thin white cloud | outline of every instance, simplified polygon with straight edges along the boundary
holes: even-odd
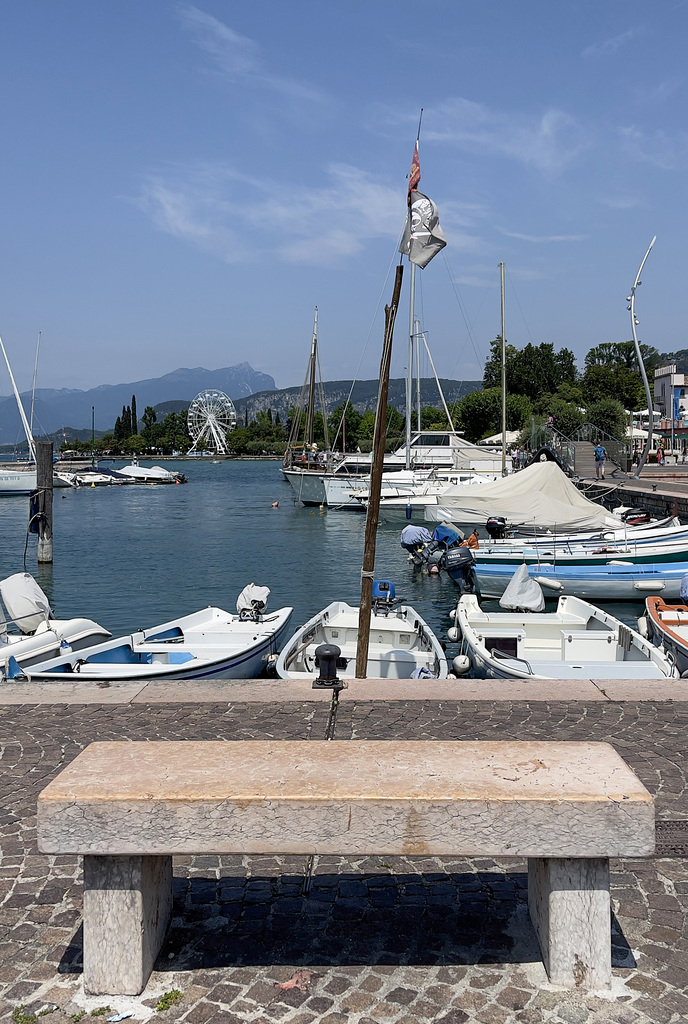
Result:
[[[671,135],[660,129],[650,134],[646,134],[635,126],[630,126],[619,129],[622,144],[627,154],[639,161],[648,163],[663,170],[672,171],[680,171],[688,168],[688,133],[684,131],[677,132]]]
[[[581,56],[585,58],[594,57],[601,57],[614,54],[633,39],[640,33],[640,29],[636,27],[627,30],[614,36],[599,42],[594,43],[583,50]]]
[[[551,109],[537,115],[515,113],[490,109],[485,105],[459,97],[446,101],[433,111],[433,127],[424,132],[425,137],[459,146],[465,150],[491,155],[498,155],[515,160],[546,175],[560,174],[583,152],[591,145],[591,139],[575,119],[563,111]]]
[[[572,242],[578,242],[587,240],[590,235],[547,235],[539,236],[509,231],[505,229],[497,228],[501,233],[508,237],[533,243]]]
[[[258,260],[267,255],[292,263],[333,264],[362,250],[366,243],[377,238],[398,239],[405,215],[404,198],[397,189],[377,181],[359,169],[346,165],[333,165],[328,168],[326,184],[318,188],[291,187],[286,191],[282,181],[252,179],[221,163],[189,166],[176,166],[144,177],[139,195],[133,201],[151,220],[157,229],[211,252],[230,263]]]
[[[273,91],[292,99],[324,102],[327,98],[324,92],[310,83],[273,73],[267,65],[259,45],[253,40],[239,34],[223,22],[190,4],[181,3],[176,6],[181,25],[192,37],[196,43],[212,60],[217,69],[230,80]]]

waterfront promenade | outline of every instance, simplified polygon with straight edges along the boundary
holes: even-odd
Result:
[[[688,1019],[688,800],[685,741],[688,718],[688,681],[527,681],[353,682],[341,695],[334,717],[330,693],[276,680],[196,683],[11,685],[0,691],[1,798],[0,828],[0,1018],[30,1024],[25,1016],[46,1011],[49,1024],[65,1024],[110,1005],[101,1017],[132,1012],[132,1019],[213,1024],[424,1022],[502,1024],[679,1022]],[[658,850],[651,860],[612,862],[614,988],[609,998],[566,992],[548,986],[527,912],[525,861],[320,857],[308,878],[306,857],[176,857],[173,921],[149,985],[140,997],[85,997],[81,988],[81,885],[78,858],[40,856],[35,842],[35,801],[40,789],[93,740],[324,739],[329,726],[337,740],[511,739],[611,741],[656,799]],[[183,996],[166,1009],[155,1010],[161,996],[176,989]],[[297,985],[279,989],[302,969]]]

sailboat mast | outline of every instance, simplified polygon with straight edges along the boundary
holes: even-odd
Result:
[[[35,463],[36,459],[36,451],[31,430],[24,411],[22,402],[16,384],[2,339],[0,337],[0,345],[6,364],[12,386],[20,417],[26,435],[30,457]]]
[[[39,330],[38,335],[35,360],[32,388],[32,395],[30,417],[29,425],[31,433],[33,437],[33,425],[34,411],[35,393],[37,377],[37,371],[41,334]]]
[[[506,351],[505,328],[505,297],[504,274],[504,263],[500,261],[501,313],[501,342],[502,354],[501,377],[502,399],[502,476],[506,476],[507,471],[506,468]]]
[[[315,401],[316,362],[317,350],[317,339],[318,309],[316,305],[314,316],[314,322],[311,351],[310,363],[309,394],[306,426],[305,443],[311,445],[313,442],[314,405]]]
[[[411,428],[412,406],[412,393],[414,350],[415,318],[415,290],[416,266],[412,262],[411,267],[410,291],[409,326],[409,346],[406,385],[406,445],[405,468],[410,470],[411,462]],[[420,429],[419,421],[416,429]]]
[[[421,337],[420,326],[420,322],[416,319],[415,326],[416,348],[416,404],[417,430],[421,431],[421,352],[420,341]]]

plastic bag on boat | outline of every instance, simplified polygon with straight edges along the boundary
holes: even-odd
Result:
[[[688,600],[688,573],[682,577],[680,587],[680,598],[684,601]]]
[[[542,589],[536,581],[530,578],[527,565],[523,563],[515,572],[505,590],[499,602],[500,606],[507,610],[540,612],[545,610],[545,601]]]
[[[414,670],[411,674],[411,678],[417,679],[436,678],[431,670],[424,666],[420,666]]]
[[[31,575],[25,572],[15,574],[0,582],[0,595],[8,613],[23,633],[28,634],[35,632],[41,624],[49,619],[51,611],[48,599],[40,587]]]
[[[270,591],[269,588],[256,585],[252,582],[244,588],[238,597],[236,605],[237,611],[242,618],[250,618],[255,617],[265,612]]]

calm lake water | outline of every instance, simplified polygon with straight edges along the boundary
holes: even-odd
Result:
[[[185,462],[163,464],[188,475],[189,484],[164,486],[118,486],[59,489],[54,492],[54,564],[37,566],[35,535],[30,536],[25,566],[47,594],[58,617],[87,616],[117,635],[153,625],[211,604],[233,611],[238,593],[251,581],[271,588],[269,607],[294,606],[293,630],[334,599],[359,604],[365,515],[349,512],[319,512],[294,503],[291,487],[283,480],[278,462],[228,461],[217,464]],[[451,622],[447,614],[457,601],[457,589],[445,572],[432,577],[413,568],[399,542],[400,524],[379,527],[377,540],[376,577],[394,581],[397,595],[410,601],[443,640]],[[0,579],[22,570],[28,518],[28,498],[0,498]],[[642,604],[607,606],[613,613],[634,626]],[[450,645],[447,650],[451,657],[457,649]]]

